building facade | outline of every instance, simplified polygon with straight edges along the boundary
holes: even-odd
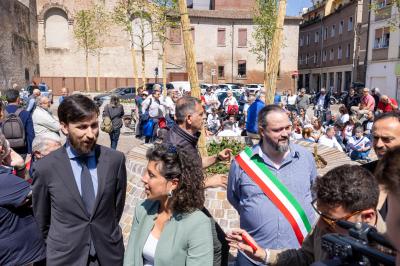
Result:
[[[254,42],[252,36],[254,30],[253,19],[253,13],[254,1],[241,1],[237,0],[227,1],[222,0],[202,1],[195,0],[190,4],[203,9],[189,9],[192,31],[195,47],[196,60],[200,82],[211,83],[237,82],[242,84],[263,82],[264,62],[257,62],[256,57],[250,50]],[[63,86],[78,90],[85,90],[85,55],[83,51],[77,44],[74,35],[75,15],[80,10],[90,8],[90,1],[67,1],[37,0],[39,57],[40,61],[40,80],[45,81],[55,90],[56,95]],[[89,54],[89,64],[90,90],[98,87],[102,90],[108,90],[120,86],[133,86],[133,66],[131,58],[131,43],[127,34],[116,25],[112,25],[99,55]],[[297,46],[298,26],[301,18],[288,16],[285,20],[284,33],[284,43],[281,53],[281,60],[278,84],[278,89],[287,88],[294,88],[294,81],[291,75],[297,68]],[[141,72],[142,60],[142,54],[136,38],[135,45],[136,57],[139,79],[144,75],[147,82],[160,81],[162,75],[162,54],[161,45],[155,33],[151,31],[151,26],[148,22],[145,26],[145,72]],[[169,28],[169,39],[166,50],[167,58],[166,75],[169,81],[187,80],[187,75],[182,35],[180,27]],[[104,1],[106,8],[110,11],[114,10],[117,0]],[[99,84],[96,78],[98,71],[101,78]],[[209,5],[209,9],[204,9]],[[158,71],[156,76],[156,67]]]
[[[368,31],[368,1],[364,0],[346,0],[338,1],[329,0],[320,2],[316,5],[306,10],[303,15],[303,20],[300,25],[299,46],[299,60],[298,62],[299,74],[298,86],[306,88],[310,92],[318,91],[321,87],[328,88],[332,88],[334,92],[340,92],[349,89],[353,82],[364,83],[365,77],[365,67],[366,47]]]
[[[400,32],[397,26],[395,29],[389,26],[397,22],[398,23],[399,12],[397,7],[392,5],[390,1],[379,0],[381,1],[376,1],[376,7],[371,11],[370,18],[370,26],[368,46],[368,65],[367,70],[366,85],[371,88],[379,88],[382,94],[385,94],[398,100],[400,99]]]
[[[26,0],[22,1],[14,0],[2,0],[0,3],[0,65],[0,90],[11,88],[13,84],[17,84],[22,87],[27,86],[33,76],[39,75],[39,62],[37,50],[38,46],[37,33],[36,4],[36,0]]]

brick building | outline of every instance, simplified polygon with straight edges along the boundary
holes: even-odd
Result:
[[[365,68],[366,50],[368,27],[368,6],[369,2],[365,0],[343,0],[335,1],[330,0],[319,2],[314,6],[306,10],[303,14],[303,20],[300,25],[299,48],[299,59],[298,63],[299,73],[298,85],[305,88],[310,91],[318,91],[321,87],[330,88],[337,92],[348,90],[353,82],[359,82],[364,83],[365,77]]]
[[[263,63],[257,63],[255,55],[250,52],[254,27],[252,19],[254,0],[250,1],[230,0],[194,0],[190,5],[201,9],[189,9],[189,13],[195,46],[196,58],[200,81],[207,83],[237,82],[242,83],[260,83],[263,79]],[[84,90],[85,64],[84,53],[77,45],[73,37],[74,25],[74,16],[77,11],[91,7],[89,1],[66,1],[37,0],[39,53],[41,80],[46,81],[55,91],[56,95],[63,86],[78,90]],[[133,85],[133,74],[129,40],[127,34],[117,26],[113,24],[100,57],[100,90],[110,89],[120,86]],[[284,44],[282,49],[281,58],[280,74],[278,82],[278,88],[294,88],[294,81],[291,76],[292,72],[297,70],[297,47],[298,25],[301,19],[297,17],[286,17],[284,31]],[[169,80],[186,80],[187,76],[181,29],[177,27],[169,30],[169,43],[167,47],[167,65],[166,74]],[[158,78],[162,78],[161,46],[148,24],[147,29],[146,42],[150,43],[145,49],[145,58],[146,62],[145,75],[147,81],[155,81],[155,68],[158,67]],[[97,56],[89,55],[89,65],[90,87],[92,91],[96,86],[97,64]],[[143,76],[140,68],[142,57],[138,46],[135,46],[137,63],[139,67],[139,77]],[[117,0],[105,1],[106,7],[109,11],[113,10]]]
[[[38,46],[37,33],[36,4],[36,0],[1,0],[0,3],[0,64],[0,90],[4,90],[11,87],[15,83],[22,87],[28,84],[34,75],[39,75],[39,62],[37,50]]]

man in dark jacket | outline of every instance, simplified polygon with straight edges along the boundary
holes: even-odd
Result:
[[[27,155],[32,153],[32,142],[35,136],[33,124],[31,115],[27,110],[22,110],[19,115],[20,118],[24,126],[25,132],[25,146],[21,148],[15,148],[14,150],[18,153],[25,159]],[[20,102],[19,93],[17,89],[8,89],[5,93],[8,104],[5,109],[7,113],[16,113],[19,108],[23,108],[19,106]]]
[[[344,99],[343,103],[350,113],[351,107],[356,106],[358,106],[360,102],[360,97],[358,97],[355,93],[355,92],[354,88],[350,88],[349,92]]]
[[[196,162],[200,168],[206,168],[222,160],[229,160],[230,158],[231,150],[225,149],[216,155],[205,157],[201,157],[197,149],[197,145],[203,125],[204,110],[199,99],[192,97],[182,97],[176,103],[175,115],[177,124],[167,133],[163,140],[164,143],[170,143],[179,148],[198,155],[198,159]],[[226,242],[224,233],[215,221],[212,220],[212,226],[214,250],[214,266],[227,265],[229,247]],[[218,174],[213,176],[208,177],[204,180],[205,188],[216,187],[227,187],[227,176],[225,175]],[[211,218],[211,216],[204,207],[203,212]]]

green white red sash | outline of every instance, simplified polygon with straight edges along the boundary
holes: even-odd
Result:
[[[299,243],[301,245],[305,237],[311,230],[311,225],[305,212],[301,206],[291,193],[288,190],[284,184],[270,171],[258,154],[254,156],[252,151],[248,146],[246,149],[236,156],[236,160],[240,166],[247,174],[263,191],[266,195],[284,215],[291,225]]]

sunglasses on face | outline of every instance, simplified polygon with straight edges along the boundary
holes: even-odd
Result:
[[[320,217],[330,228],[335,229],[338,221],[346,221],[352,217],[362,212],[362,210],[359,210],[351,213],[343,217],[339,218],[333,218],[325,214],[318,210],[317,201],[313,199],[312,203],[311,203],[313,208]]]

